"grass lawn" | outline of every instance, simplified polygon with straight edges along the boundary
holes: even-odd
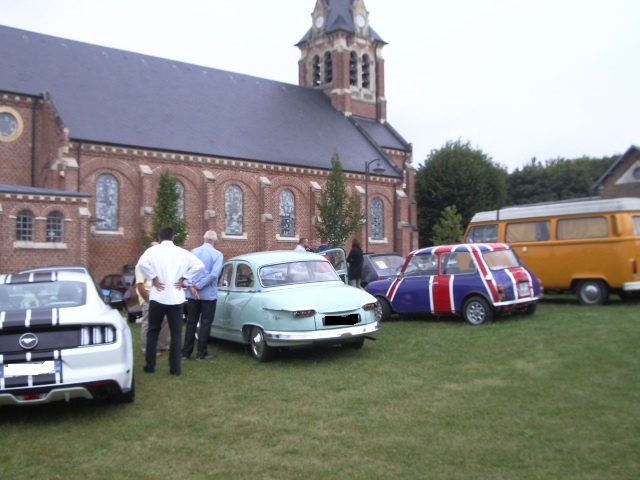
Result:
[[[258,364],[238,345],[214,341],[209,348],[218,358],[207,362],[185,361],[181,377],[169,376],[168,357],[163,353],[154,375],[144,374],[142,353],[136,348],[137,400],[132,404],[110,405],[76,402],[26,408],[0,408],[0,478],[5,479],[362,479],[640,479],[640,303],[613,302],[603,307],[580,307],[573,299],[552,296],[540,303],[534,317],[506,317],[486,326],[470,327],[458,319],[414,319],[385,322],[376,342],[367,341],[362,350],[332,347],[287,352],[268,364]],[[139,345],[139,325],[132,325],[135,341]]]

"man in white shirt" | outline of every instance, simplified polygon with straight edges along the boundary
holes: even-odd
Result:
[[[298,244],[294,249],[294,251],[306,252],[311,251],[309,247],[309,242],[308,238],[304,237],[301,237]]]
[[[148,328],[144,372],[151,373],[155,372],[157,343],[163,319],[166,315],[169,325],[171,339],[169,360],[170,374],[181,375],[181,341],[183,310],[185,295],[182,285],[185,280],[190,280],[204,270],[203,262],[187,250],[174,245],[175,231],[170,227],[162,227],[159,236],[160,244],[147,249],[138,262],[139,267],[143,274],[152,281],[152,288],[149,297],[149,330]]]

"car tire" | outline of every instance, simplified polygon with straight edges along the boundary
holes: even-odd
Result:
[[[128,391],[120,394],[116,399],[117,403],[133,403],[135,399],[135,377],[132,376],[131,389]]]
[[[537,303],[532,303],[528,305],[527,306],[522,312],[525,315],[529,315],[529,316],[534,314],[537,308]]]
[[[376,297],[378,300],[382,312],[381,317],[381,322],[391,321],[392,310],[391,306],[387,299],[380,297]]]
[[[273,359],[275,353],[275,349],[267,345],[263,329],[254,325],[250,331],[249,342],[249,351],[254,358],[260,362],[267,362]]]
[[[607,284],[601,280],[593,280],[584,280],[579,282],[577,288],[577,296],[580,304],[586,306],[604,305],[607,301],[609,296],[609,289]]]
[[[477,326],[493,320],[494,316],[494,312],[489,306],[488,302],[484,298],[477,296],[466,299],[463,308],[463,317],[466,322],[471,325]]]

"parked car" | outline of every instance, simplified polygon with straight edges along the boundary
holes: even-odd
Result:
[[[272,359],[278,349],[319,344],[337,344],[358,349],[363,347],[365,338],[374,339],[379,328],[381,311],[375,298],[362,290],[348,286],[340,277],[345,271],[336,271],[327,257],[332,253],[341,254],[330,250],[321,254],[287,251],[275,251],[252,253],[235,257],[225,262],[218,283],[218,295],[217,306],[210,336],[248,345],[250,352],[255,359],[262,362]]]
[[[376,280],[380,280],[396,276],[405,261],[405,257],[395,252],[393,253],[381,253],[375,254],[373,253],[365,254],[363,260],[361,284],[364,289],[368,283]]]
[[[131,331],[120,313],[105,302],[93,278],[86,271],[44,270],[0,276],[0,357],[3,361],[0,370],[0,405],[27,405],[79,398],[132,402],[136,396],[133,374],[133,352]],[[122,301],[122,293],[114,291],[112,301]]]
[[[410,253],[404,266],[397,277],[372,282],[367,285],[366,290],[377,298],[381,305],[383,320],[388,320],[393,313],[401,314],[461,315],[468,324],[479,325],[494,319],[496,315],[511,313],[534,314],[537,302],[543,294],[543,287],[537,276],[522,264],[513,250],[507,244],[459,244],[424,248]]]

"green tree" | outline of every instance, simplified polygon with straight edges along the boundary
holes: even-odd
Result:
[[[533,158],[531,162],[521,169],[517,169],[508,176],[508,205],[517,205],[550,201],[557,201],[590,196],[594,195],[592,187],[598,179],[615,161],[619,156],[611,157],[597,158],[583,157],[571,160],[560,158],[547,160],[544,165]]]
[[[188,225],[185,219],[180,217],[179,206],[179,202],[180,196],[177,187],[177,178],[171,174],[167,169],[161,173],[152,220],[152,231],[150,233],[143,231],[142,236],[144,246],[157,239],[157,235],[162,227],[169,226],[175,230],[176,234],[174,243],[179,246],[183,246],[188,234]]]
[[[421,246],[437,244],[434,240],[434,227],[438,222],[446,206],[455,205],[462,218],[462,225],[466,226],[473,215],[479,211],[496,209],[504,206],[507,196],[507,169],[493,162],[490,157],[479,149],[473,149],[469,143],[458,140],[454,142],[450,141],[440,149],[431,151],[424,164],[416,172],[416,199],[418,206],[418,223]]]
[[[320,221],[316,222],[315,227],[317,235],[321,238],[326,237],[330,246],[335,247],[343,245],[350,236],[361,228],[364,217],[362,210],[362,203],[355,190],[350,197],[348,196],[342,166],[339,155],[335,153],[332,158],[332,169],[324,189],[317,207],[320,213]]]
[[[462,216],[458,213],[455,205],[447,206],[442,212],[439,222],[434,226],[433,243],[439,245],[459,243],[464,232],[462,221]]]

